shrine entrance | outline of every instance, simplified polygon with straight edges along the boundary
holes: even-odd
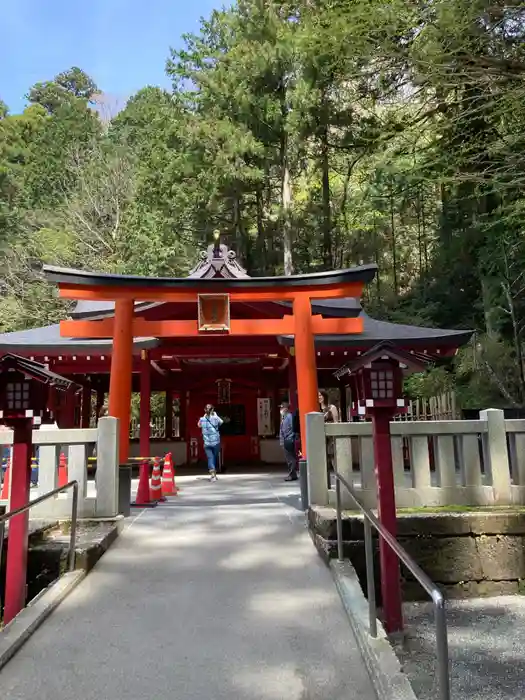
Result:
[[[205,462],[205,456],[200,430],[196,424],[203,414],[206,403],[214,405],[217,413],[224,421],[221,431],[221,441],[224,461],[230,463],[247,465],[260,461],[259,434],[257,416],[257,400],[262,388],[255,382],[243,379],[232,380],[228,378],[215,380],[212,384],[209,380],[195,383],[190,390],[190,400],[187,413],[188,426],[187,431],[187,464],[193,464],[199,461]]]
[[[254,463],[282,464],[283,454],[278,442],[280,401],[289,398],[294,409],[301,397],[300,411],[317,409],[317,381],[321,388],[331,390],[343,421],[354,415],[350,393],[335,374],[339,368],[386,340],[402,351],[441,358],[450,357],[472,334],[468,331],[427,329],[375,320],[362,309],[359,296],[364,284],[373,278],[375,267],[304,276],[251,279],[238,262],[235,253],[217,240],[202,252],[198,263],[185,280],[131,278],[48,268],[45,275],[61,287],[61,296],[78,299],[65,323],[0,335],[0,353],[12,353],[46,364],[52,371],[70,379],[79,389],[61,393],[51,390],[47,407],[61,428],[93,427],[111,392],[111,411],[122,417],[122,457],[153,456],[172,452],[177,468],[201,456],[201,437],[195,421],[208,400],[223,413],[234,412],[237,424],[225,428],[226,460]],[[199,300],[205,294],[229,296],[229,319],[205,302],[199,322]],[[129,410],[128,390],[134,393],[132,418],[127,435],[125,427]]]
[[[375,265],[339,271],[280,277],[250,278],[240,267],[230,279],[221,275],[232,253],[218,243],[208,249],[207,258],[188,278],[150,278],[96,273],[44,266],[44,274],[48,280],[58,285],[60,297],[114,307],[113,315],[99,318],[65,320],[60,323],[60,335],[71,339],[112,340],[109,386],[109,414],[120,419],[120,462],[128,461],[132,374],[140,374],[141,418],[140,454],[149,456],[149,400],[153,378],[162,385],[169,381],[176,382],[181,404],[185,410],[187,449],[190,462],[200,457],[200,433],[196,425],[206,403],[222,404],[231,414],[224,430],[224,444],[232,460],[259,459],[258,416],[269,387],[273,393],[272,412],[277,410],[277,386],[271,383],[277,372],[286,373],[293,403],[293,388],[296,383],[302,433],[304,437],[306,413],[318,410],[318,386],[315,335],[334,338],[358,336],[363,330],[359,301],[364,284],[372,280],[376,271]],[[356,300],[356,306],[344,315],[324,314],[323,300],[346,300]],[[148,338],[158,343],[154,349],[142,350],[139,365],[134,358],[135,341],[148,342]],[[293,352],[282,345],[279,338],[293,337]],[[152,366],[160,377],[151,374]]]

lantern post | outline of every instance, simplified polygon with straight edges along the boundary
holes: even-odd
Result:
[[[49,387],[55,387],[66,391],[75,386],[72,382],[49,371],[45,365],[12,355],[6,355],[0,361],[0,417],[6,425],[13,429],[13,442],[11,466],[11,491],[9,510],[16,510],[30,503],[31,462],[32,452],[32,435],[33,425],[39,425],[43,420],[50,420],[52,416],[46,408],[49,397]],[[9,623],[25,606],[26,590],[29,511],[14,516],[10,521],[8,536],[4,615],[4,624]]]
[[[394,475],[391,443],[390,422],[396,414],[406,411],[406,402],[403,396],[403,380],[404,370],[419,371],[424,369],[428,360],[395,349],[388,343],[380,343],[355,361],[346,365],[335,373],[338,380],[347,374],[355,394],[352,398],[353,413],[371,418],[373,431],[374,457],[379,520],[392,536],[397,537],[397,522]],[[383,538],[379,538],[381,576],[381,589],[385,630],[389,633],[399,632],[403,629],[400,565],[397,556]]]

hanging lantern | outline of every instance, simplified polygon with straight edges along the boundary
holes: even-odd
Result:
[[[217,386],[217,404],[231,404],[231,379],[220,379],[216,380]]]

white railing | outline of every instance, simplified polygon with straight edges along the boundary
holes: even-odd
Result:
[[[118,419],[111,417],[100,418],[97,429],[33,430],[33,444],[38,450],[38,482],[31,490],[31,499],[58,488],[58,472],[61,452],[67,457],[68,481],[77,481],[79,486],[78,516],[82,518],[115,517],[118,513]],[[71,493],[57,495],[35,507],[31,517],[40,518],[67,518],[71,511]],[[88,483],[88,459],[93,453],[96,447],[96,467],[95,482]],[[1,434],[0,439],[3,445],[13,445],[13,431],[6,431]],[[0,501],[7,505],[8,501]]]
[[[505,420],[503,410],[489,409],[481,412],[479,420],[392,422],[390,426],[392,437],[392,454],[397,506],[402,508],[457,505],[464,506],[525,505],[525,420]],[[368,422],[325,424],[321,414],[313,413],[307,415],[307,448],[310,503],[314,505],[334,505],[335,493],[327,476],[326,436],[335,439],[335,458],[338,471],[353,487],[366,507],[374,509],[377,505],[374,450],[372,435],[372,424]],[[351,507],[350,502],[345,502],[343,507]]]

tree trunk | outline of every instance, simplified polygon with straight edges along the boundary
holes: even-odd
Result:
[[[484,276],[480,274],[480,282],[482,297],[483,309],[485,324],[485,330],[487,335],[492,338],[497,340],[498,334],[495,325],[495,320],[497,315],[497,311],[493,302],[493,296],[491,293],[489,280]]]
[[[391,229],[392,251],[393,279],[394,293],[396,297],[398,294],[397,262],[397,253],[396,238],[395,225],[394,204],[394,200],[392,184],[390,184],[390,209]]]
[[[257,227],[256,253],[257,257],[256,263],[258,270],[264,274],[267,272],[266,267],[266,247],[264,221],[264,207],[263,194],[259,186],[256,191],[256,205]]]
[[[326,102],[326,96],[323,94],[322,103],[322,123],[320,136],[321,138],[321,159],[322,181],[323,221],[323,264],[326,269],[331,269],[333,265],[332,236],[331,197],[329,173],[328,117],[328,112]]]
[[[291,218],[292,196],[292,187],[289,163],[289,146],[287,130],[287,119],[288,115],[287,94],[284,75],[283,77],[280,89],[280,96],[281,114],[282,120],[281,124],[280,147],[281,187],[281,205],[283,233],[284,271],[286,276],[294,274],[293,255],[293,236]]]
[[[418,185],[417,196],[417,219],[418,241],[419,267],[419,273],[420,279],[423,275],[423,243],[422,239],[421,206],[421,197],[420,188]]]
[[[373,227],[374,249],[374,256],[375,262],[377,266],[376,280],[377,296],[377,300],[380,301],[381,299],[381,270],[380,263],[379,244],[376,221],[375,202],[373,204],[374,208],[373,219]]]
[[[283,163],[282,188],[283,236],[284,264],[284,269],[285,275],[292,275],[294,272],[292,247],[293,249],[293,238],[291,222],[291,210],[292,198],[291,179],[286,154]]]

